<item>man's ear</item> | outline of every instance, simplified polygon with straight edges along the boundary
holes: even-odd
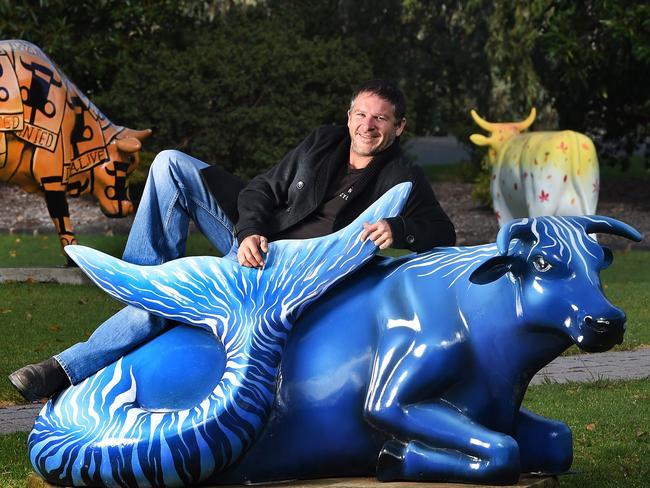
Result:
[[[469,278],[470,282],[477,284],[487,284],[497,280],[508,272],[512,271],[516,271],[518,267],[519,259],[511,256],[498,256],[489,259],[472,272]]]
[[[406,119],[407,118],[403,117],[397,126],[396,132],[396,136],[399,137],[404,132],[406,125]]]

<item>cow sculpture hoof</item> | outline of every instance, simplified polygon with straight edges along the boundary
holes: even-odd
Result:
[[[627,224],[605,217],[546,217],[513,221],[500,230],[495,245],[449,248],[396,258],[373,258],[374,245],[358,241],[362,221],[398,214],[407,190],[398,186],[345,230],[320,239],[272,243],[264,270],[245,269],[226,259],[203,257],[182,259],[157,266],[139,267],[75,245],[69,253],[99,286],[125,303],[189,325],[180,325],[61,394],[43,408],[28,439],[31,462],[37,472],[53,483],[80,486],[184,486],[197,483],[215,484],[256,483],[293,479],[376,475],[381,480],[439,480],[499,484],[515,483],[521,472],[560,473],[570,468],[572,452],[571,430],[563,423],[536,415],[520,407],[528,384],[537,372],[573,343],[586,350],[605,351],[619,340],[624,313],[605,299],[597,272],[611,263],[611,254],[590,236],[601,231],[640,241],[641,235]],[[167,385],[192,401],[160,400]],[[183,370],[209,369],[212,376],[195,371],[176,386]],[[162,361],[166,382],[152,374],[155,363]]]
[[[383,481],[385,482],[404,479],[403,469],[405,445],[401,442],[393,439],[385,443],[378,456],[376,476],[379,481]]]

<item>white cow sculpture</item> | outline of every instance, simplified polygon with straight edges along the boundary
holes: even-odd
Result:
[[[478,146],[489,146],[488,158],[492,166],[491,183],[491,192],[495,214],[500,226],[515,218],[536,217],[550,215],[595,215],[599,190],[599,169],[597,155],[593,142],[586,135],[569,130],[522,133],[532,125],[537,112],[533,107],[528,117],[522,122],[492,123],[481,118],[475,110],[471,111],[472,118],[482,128],[490,132],[489,137],[473,133],[469,139]]]

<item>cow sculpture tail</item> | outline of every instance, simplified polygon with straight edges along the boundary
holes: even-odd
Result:
[[[408,195],[410,183],[403,183],[393,188],[345,229],[325,237],[300,241],[271,242],[264,269],[243,268],[226,258],[192,257],[172,261],[159,266],[135,266],[88,248],[68,246],[66,250],[95,283],[117,299],[155,314],[206,329],[217,337],[226,351],[223,376],[210,395],[192,408],[167,412],[146,410],[136,402],[137,380],[122,359],[64,392],[44,407],[29,438],[29,455],[34,468],[48,481],[79,486],[184,486],[209,479],[238,459],[257,437],[264,425],[273,403],[282,352],[295,319],[304,307],[372,257],[377,248],[370,241],[362,242],[359,238],[363,222],[398,215]]]

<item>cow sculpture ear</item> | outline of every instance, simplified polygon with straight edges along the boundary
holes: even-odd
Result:
[[[484,135],[478,134],[473,134],[469,137],[471,141],[471,142],[478,146],[485,146],[490,145],[490,140],[486,137]]]
[[[605,269],[610,266],[613,261],[614,257],[612,251],[608,247],[602,246],[603,254],[604,254],[603,259],[603,264],[602,269]]]
[[[507,256],[497,256],[489,259],[472,272],[469,278],[472,283],[481,285],[490,283],[500,278],[508,272],[517,270],[518,258],[506,255]]]

